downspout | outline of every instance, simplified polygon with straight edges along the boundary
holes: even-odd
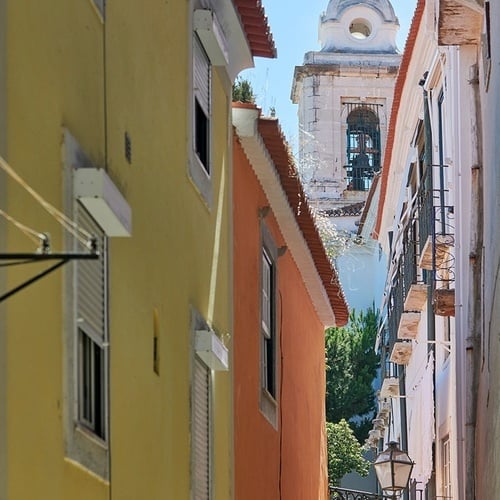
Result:
[[[424,132],[425,136],[424,151],[424,161],[426,172],[426,177],[430,193],[429,194],[433,200],[434,195],[434,190],[433,167],[432,156],[433,146],[429,98],[429,93],[425,86],[429,72],[425,72],[422,79],[419,83],[422,87],[423,91],[424,117]],[[435,317],[433,311],[433,297],[435,286],[435,275],[436,271],[435,252],[433,247],[433,262],[432,271],[424,271],[424,279],[428,286],[427,308],[428,312],[427,317],[427,328],[428,352],[433,352],[433,369],[434,377],[436,376],[435,329]],[[435,497],[436,491],[436,478],[434,470],[427,486],[427,492],[431,498]],[[433,246],[435,245],[436,233],[436,224],[433,204],[432,203],[430,214],[425,214],[431,217],[430,223],[431,225]],[[436,386],[434,378],[433,389],[433,394],[434,406],[436,399]],[[433,468],[435,467],[435,456],[432,456]]]
[[[465,339],[465,393],[466,397],[465,406],[465,498],[471,500],[476,499],[475,477],[476,462],[475,458],[476,440],[476,415],[478,398],[479,376],[481,356],[482,295],[481,291],[483,272],[482,266],[483,256],[483,205],[482,196],[483,192],[482,147],[482,125],[480,113],[480,101],[478,71],[478,67],[476,63],[470,68],[471,102],[471,119],[472,143],[471,154],[472,158],[471,173],[471,233],[469,263],[469,273],[470,287],[468,305],[469,314],[467,327],[469,334]]]

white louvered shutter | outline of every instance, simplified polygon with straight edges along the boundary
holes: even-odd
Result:
[[[210,62],[197,36],[195,36],[193,45],[194,57],[194,88],[196,97],[208,118],[210,115]]]
[[[77,262],[77,320],[79,327],[82,327],[88,335],[94,338],[94,340],[101,343],[106,341],[107,328],[106,279],[106,239],[102,230],[91,217],[82,206],[78,204],[76,212],[77,213],[76,220],[78,225],[90,233],[96,236],[99,254],[99,259],[95,260],[82,260]]]
[[[205,364],[195,357],[194,364],[193,382],[192,437],[193,471],[192,485],[193,491],[193,500],[210,500],[210,371]]]
[[[98,260],[79,260],[76,264],[76,307],[78,358],[78,420],[101,438],[106,440],[107,391],[106,393],[107,382],[108,360],[106,343],[108,338],[107,325],[107,240],[102,230],[81,205],[77,204],[76,209],[76,221],[78,225],[96,237],[97,248],[100,254]]]
[[[272,262],[264,249],[262,256],[262,284],[261,301],[262,313],[261,311],[262,319],[262,329],[264,334],[267,338],[271,338],[271,310],[272,300],[271,296],[272,290]]]

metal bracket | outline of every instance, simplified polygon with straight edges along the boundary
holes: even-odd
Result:
[[[14,265],[26,264],[44,261],[48,261],[57,260],[58,262],[0,296],[0,303],[20,291],[44,277],[68,262],[75,259],[84,260],[95,260],[99,258],[100,254],[96,250],[89,253],[56,253],[52,254],[48,253],[22,253],[0,254],[0,261],[11,261],[4,264],[0,264],[0,267],[4,267]]]

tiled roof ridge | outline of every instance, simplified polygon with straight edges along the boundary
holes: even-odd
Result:
[[[277,52],[275,44],[261,0],[234,0],[234,4],[239,14],[241,22],[253,56],[272,58],[277,58]]]
[[[347,323],[349,312],[344,293],[335,268],[327,255],[323,242],[315,222],[313,214],[309,205],[296,168],[290,148],[285,138],[278,120],[273,117],[260,117],[258,126],[260,134],[275,166],[290,207],[294,214],[295,218],[312,255],[315,266],[323,284],[336,318],[336,326],[342,326]]]

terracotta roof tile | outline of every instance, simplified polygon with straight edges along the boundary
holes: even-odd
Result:
[[[260,117],[258,126],[259,132],[272,159],[291,208],[301,231],[308,246],[335,315],[337,326],[344,326],[348,321],[349,312],[344,294],[335,269],[332,265],[327,255],[321,238],[317,228],[296,170],[291,152],[282,132],[277,119]]]
[[[238,12],[253,56],[272,58],[277,58],[277,53],[275,45],[265,12],[260,0],[233,0]]]

